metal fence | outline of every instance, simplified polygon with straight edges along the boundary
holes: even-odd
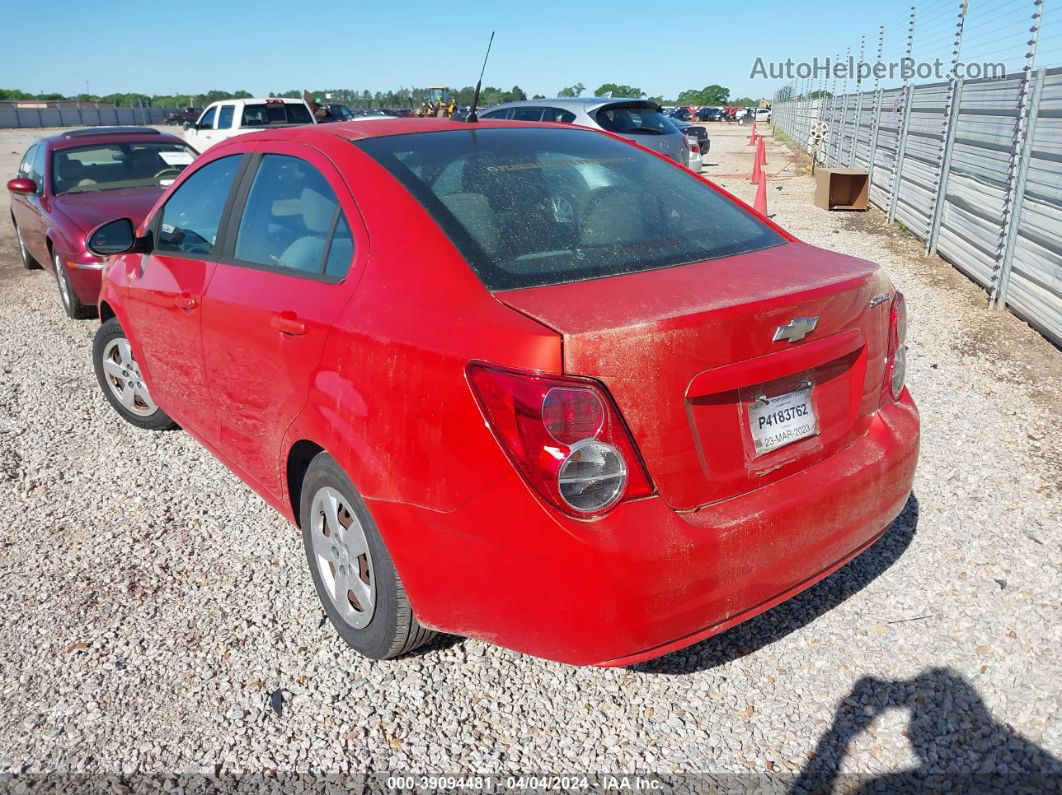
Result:
[[[938,253],[986,290],[994,307],[1008,307],[1057,344],[1062,345],[1062,68],[1035,68],[1037,41],[1041,34],[1042,0],[1012,6],[1024,10],[1028,29],[1024,68],[1001,79],[952,80],[864,90],[834,92],[814,87],[815,81],[789,85],[777,94],[771,118],[779,129],[814,153],[822,165],[861,168],[870,174],[870,201],[924,242],[926,253]],[[953,63],[959,59],[968,9],[962,5],[954,33]],[[906,50],[912,54],[917,30],[912,9]]]
[[[0,128],[34,128],[80,126],[109,126],[162,124],[170,114],[179,110],[172,108],[142,107],[114,107],[98,108],[92,105],[87,104],[81,107],[65,108],[22,108],[0,105]]]

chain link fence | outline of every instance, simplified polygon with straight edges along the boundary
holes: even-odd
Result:
[[[912,8],[900,38],[902,54],[888,51],[886,25],[878,29],[877,62],[907,59],[911,67],[939,59],[939,44],[945,40],[949,80],[916,84],[909,79],[896,85],[875,76],[871,88],[857,75],[851,80],[817,75],[795,80],[776,93],[771,117],[775,126],[815,156],[823,166],[861,168],[870,174],[870,200],[924,243],[927,254],[938,253],[987,290],[992,305],[1011,309],[1057,344],[1062,345],[1062,68],[1048,68],[1062,62],[1062,3],[1051,26],[1044,23],[1044,0],[996,2],[941,2],[931,5],[928,23],[920,8]],[[981,57],[1003,66],[1004,77],[967,79],[960,76]],[[860,63],[866,54],[866,37],[859,46]]]

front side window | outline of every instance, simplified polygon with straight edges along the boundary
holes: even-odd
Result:
[[[161,142],[130,142],[99,144],[54,150],[52,157],[52,184],[55,195],[81,192],[166,185],[171,184],[178,174],[193,161],[196,153],[184,144]]]
[[[238,261],[317,274],[343,276],[349,267],[353,252],[351,234],[335,194],[321,173],[311,164],[299,158],[284,155],[266,154],[262,158],[246,201],[236,240],[234,256]]]
[[[591,131],[539,127],[446,131],[375,137],[353,142],[391,172],[430,213],[491,291],[570,282],[702,261],[761,249],[785,242],[777,232],[684,169],[665,162],[638,147]]]
[[[45,165],[47,154],[47,148],[44,144],[37,146],[32,165],[32,178],[36,185],[36,194],[43,195],[45,188]]]
[[[306,106],[301,103],[288,103],[280,101],[257,104],[246,104],[243,109],[241,120],[241,127],[264,127],[291,124],[311,124],[313,120]]]
[[[543,107],[518,107],[513,110],[512,119],[519,121],[542,121]]]
[[[508,119],[512,109],[501,109],[499,110],[494,110],[481,114],[480,117],[486,119]]]
[[[218,129],[230,129],[232,126],[234,111],[234,105],[227,105],[229,104],[221,106],[217,126]]]
[[[214,253],[221,221],[228,195],[242,159],[241,155],[233,155],[210,162],[191,175],[169,198],[161,211],[155,250],[162,253],[188,254],[202,256],[208,256]]]
[[[20,163],[18,171],[18,178],[34,179],[33,172],[33,163],[39,144],[34,144],[28,150]]]
[[[217,106],[211,106],[202,116],[196,126],[203,129],[212,129],[214,126],[215,117],[217,110]]]

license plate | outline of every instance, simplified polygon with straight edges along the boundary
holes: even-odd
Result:
[[[818,425],[811,398],[811,388],[807,387],[767,399],[759,399],[748,406],[748,418],[757,456],[791,443],[818,434]]]

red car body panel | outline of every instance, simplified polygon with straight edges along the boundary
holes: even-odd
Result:
[[[78,297],[84,304],[95,305],[100,292],[103,261],[88,250],[86,244],[87,235],[103,222],[124,217],[140,223],[162,194],[163,187],[139,187],[55,195],[52,189],[51,154],[58,150],[95,144],[148,142],[185,144],[183,140],[172,135],[130,134],[68,138],[55,136],[39,139],[36,144],[47,147],[43,191],[37,194],[11,194],[11,213],[21,231],[28,252],[45,269],[54,270],[53,253],[58,253],[66,265],[70,283]]]
[[[205,162],[234,153],[264,151],[294,154],[315,163],[334,188],[355,235],[355,260],[343,283],[296,282],[269,271],[149,254],[116,256],[108,270],[100,299],[123,323],[155,400],[292,522],[297,517],[287,471],[293,450],[309,442],[333,455],[364,496],[422,624],[572,664],[627,664],[665,653],[726,629],[821,579],[874,541],[900,512],[910,493],[918,447],[918,415],[906,390],[898,400],[881,398],[889,306],[870,310],[870,298],[892,289],[874,265],[787,240],[774,248],[724,259],[556,286],[490,293],[427,211],[388,172],[348,140],[364,136],[468,128],[445,119],[343,123],[246,135],[219,144],[179,177],[172,191]],[[606,385],[627,422],[657,490],[649,497],[625,501],[594,522],[563,516],[525,483],[501,449],[466,380],[470,360],[537,372],[590,376]],[[811,372],[823,434],[758,457],[751,456],[739,420],[747,388],[768,383],[781,390]],[[775,327],[802,313],[819,315],[823,333],[798,344],[770,340]],[[277,319],[306,324],[303,334],[279,333]],[[483,122],[481,127],[529,127],[528,123]]]

